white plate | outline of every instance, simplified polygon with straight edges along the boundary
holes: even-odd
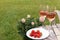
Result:
[[[32,39],[43,39],[48,37],[49,35],[49,31],[41,27],[39,28],[33,28],[29,30],[26,32],[26,36]],[[30,36],[30,34],[32,30],[36,30],[34,31],[39,30],[40,30],[41,33],[42,31],[42,36],[39,38],[35,38]]]

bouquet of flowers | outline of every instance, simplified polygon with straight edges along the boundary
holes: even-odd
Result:
[[[21,34],[24,38],[27,38],[26,40],[29,39],[26,37],[26,33],[28,30],[32,28],[39,27],[39,26],[42,26],[42,22],[39,22],[43,20],[40,20],[40,18],[34,18],[34,17],[31,17],[31,15],[27,15],[27,17],[26,18],[23,18],[18,23],[17,27],[18,27],[18,33]],[[25,40],[25,39],[24,39]]]

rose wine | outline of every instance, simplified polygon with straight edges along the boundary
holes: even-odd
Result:
[[[47,14],[47,16],[46,16],[49,21],[53,21],[55,19],[56,13],[54,12],[50,12],[52,13]]]
[[[42,16],[46,17],[46,14],[49,12],[47,11],[40,11],[40,16]]]

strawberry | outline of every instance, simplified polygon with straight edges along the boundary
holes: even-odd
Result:
[[[38,38],[40,38],[42,34],[41,33],[38,29],[36,33],[36,34]]]
[[[30,36],[36,38],[40,38],[42,34],[38,29],[36,33],[33,29],[30,34]]]
[[[36,33],[39,34],[40,34],[40,31],[38,29]]]
[[[32,32],[30,34],[31,37],[34,36],[35,32],[33,29]]]
[[[34,38],[37,38],[37,35],[35,33]]]
[[[38,34],[36,34],[37,38],[40,38],[40,35]]]
[[[35,31],[33,29],[31,33],[35,33]]]

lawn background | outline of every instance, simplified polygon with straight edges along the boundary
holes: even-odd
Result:
[[[59,11],[60,9],[60,0],[0,0],[0,40],[23,40],[23,37],[18,34],[17,31],[18,33],[17,28],[17,23],[21,18],[26,17],[27,14],[29,14],[33,17],[39,17],[40,4],[41,5],[48,5],[52,7],[56,6]],[[58,19],[56,19],[57,21],[56,22],[58,23]],[[48,23],[47,22],[47,24],[48,24]]]

